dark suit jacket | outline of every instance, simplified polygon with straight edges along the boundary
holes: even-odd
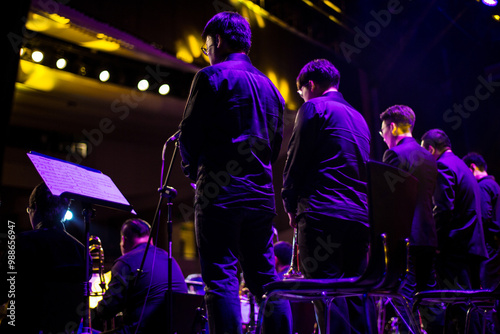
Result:
[[[193,80],[190,94],[180,126],[181,132],[179,140],[183,170],[191,179],[196,180],[196,202],[202,208],[211,205],[227,208],[252,208],[275,213],[275,201],[271,165],[278,157],[282,141],[284,100],[275,86],[265,75],[253,66],[248,56],[235,53],[228,56],[226,60],[215,65],[206,67],[198,72]]]
[[[14,267],[3,267],[8,264],[4,261],[0,267],[0,271],[2,294],[0,301],[3,303],[8,295],[4,285],[8,282],[4,276],[9,272],[18,272],[14,275],[8,274],[7,278],[14,277],[15,285],[9,287],[11,301],[15,307],[15,327],[0,328],[0,332],[9,333],[8,329],[12,329],[14,333],[20,333],[27,334],[43,332],[48,333],[67,333],[77,329],[82,317],[82,307],[84,299],[84,281],[91,276],[85,273],[85,246],[63,229],[60,223],[58,228],[41,228],[20,233],[16,237]]]
[[[369,157],[370,149],[370,131],[362,115],[346,102],[340,92],[330,92],[319,97],[314,98],[303,104],[297,114],[292,136],[288,148],[288,154],[284,172],[282,195],[286,211],[299,215],[308,212],[318,213],[338,219],[357,221],[367,225],[368,221],[367,194],[365,164]]]
[[[385,152],[383,158],[383,162],[390,164],[403,170],[407,171],[417,178],[419,182],[418,187],[417,202],[412,227],[410,245],[417,246],[428,246],[437,247],[437,232],[432,210],[432,197],[435,190],[437,175],[437,163],[431,154],[419,145],[413,137],[408,137],[403,139],[394,147]]]
[[[486,242],[490,244],[494,249],[498,249],[497,243],[495,240],[495,236],[500,238],[500,187],[493,176],[487,175],[489,176],[484,177],[478,181],[481,193],[481,210],[483,226],[485,233]]]
[[[472,173],[463,161],[451,152],[444,152],[439,158],[437,162],[438,166],[438,176],[436,190],[433,198],[434,202],[434,214],[438,235],[439,248],[444,251],[462,254],[466,253],[481,256],[487,258],[483,229],[481,218],[480,191],[478,184]]]
[[[150,244],[142,272],[136,280],[137,272],[141,265],[147,243],[143,243],[138,245],[133,249],[120,257],[115,261],[111,270],[112,276],[107,290],[95,310],[98,319],[111,319],[119,312],[123,312],[123,320],[124,326],[134,333],[137,323],[141,318],[141,328],[154,328],[166,324],[167,307],[165,297],[168,287],[168,266],[169,256],[166,251]],[[181,269],[176,260],[172,258],[172,291],[178,293],[187,293],[187,286]],[[147,303],[143,306],[147,295]]]

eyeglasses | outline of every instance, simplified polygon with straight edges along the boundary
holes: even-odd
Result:
[[[299,87],[299,90],[298,88],[297,92],[302,99],[303,97],[303,95],[302,88],[305,87],[309,86],[309,82]]]
[[[208,56],[208,51],[210,48],[210,47],[214,46],[213,44],[209,46],[208,45],[205,49],[205,47],[201,47],[201,51],[202,51],[204,55]]]
[[[382,137],[384,137],[384,132],[387,127],[386,125],[385,128],[383,123],[382,126],[381,131],[379,131],[379,135]]]

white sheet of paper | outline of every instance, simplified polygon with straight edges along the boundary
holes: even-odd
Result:
[[[108,202],[122,204],[120,205],[131,206],[126,199],[113,182],[111,178],[97,170],[77,165],[72,163],[35,153],[29,152],[28,156],[53,195],[59,196],[64,193],[68,193],[91,198],[97,199]]]

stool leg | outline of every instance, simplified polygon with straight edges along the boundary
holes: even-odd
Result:
[[[333,298],[323,301],[325,302],[325,311],[324,309],[325,315],[324,314],[325,320],[325,331],[326,333],[330,333],[331,319],[330,315],[332,300],[333,302]]]
[[[473,306],[473,304],[471,303],[469,303],[468,306],[466,313],[465,323],[464,334],[468,334],[470,329],[470,323],[471,313]]]
[[[386,319],[386,306],[388,302],[388,298],[379,297],[377,303],[376,302],[377,322],[377,329],[378,333],[383,333],[385,327]]]
[[[396,312],[405,325],[411,333],[417,334],[421,334],[421,329],[420,324],[418,324],[406,299],[402,297],[403,298],[397,298],[398,305],[395,305],[394,301],[391,298],[390,302]],[[401,305],[401,309],[397,306]],[[406,319],[405,314],[407,317]]]
[[[267,301],[268,299],[266,295],[264,295],[260,304],[259,309],[257,321],[255,328],[255,334],[260,334],[262,330],[264,314],[264,311],[266,307]]]
[[[362,295],[363,309],[363,314],[365,321],[365,328],[367,329],[367,333],[370,334],[376,334],[378,333],[373,333],[373,325],[371,315],[373,310],[370,307],[368,302],[368,298],[369,298],[367,294]],[[378,331],[378,326],[377,329]]]

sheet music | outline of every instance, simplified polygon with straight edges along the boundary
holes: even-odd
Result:
[[[113,182],[110,177],[96,170],[80,166],[36,153],[27,153],[28,156],[53,195],[59,196],[65,193],[76,194],[74,195],[97,199],[108,202],[116,203],[132,207]]]

